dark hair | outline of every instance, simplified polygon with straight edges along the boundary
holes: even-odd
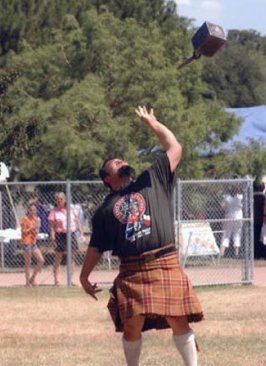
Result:
[[[105,159],[102,164],[101,168],[99,170],[99,175],[102,181],[104,182],[104,179],[108,174],[105,169],[105,166],[107,163],[108,162],[114,159],[111,157],[109,157]]]
[[[109,175],[108,174],[105,169],[106,164],[110,161],[116,158],[115,156],[110,156],[104,160],[100,169],[99,170],[99,175],[105,186],[106,186],[112,190],[112,188],[109,184],[104,181],[105,177]]]
[[[253,186],[254,193],[255,192],[263,192],[265,188],[265,183],[263,182],[258,181],[254,181]]]

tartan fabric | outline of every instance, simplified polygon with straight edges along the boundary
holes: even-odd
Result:
[[[153,253],[159,250],[154,250],[145,253],[138,257],[129,257],[121,261],[119,273],[110,292],[111,294],[108,304],[108,308],[116,329],[116,331],[123,331],[123,324],[124,320],[139,314],[145,315],[145,321],[143,331],[150,329],[161,329],[170,328],[164,316],[187,316],[188,322],[195,322],[203,320],[203,313],[198,299],[186,275],[180,266],[177,252],[168,253],[158,258],[153,258]]]

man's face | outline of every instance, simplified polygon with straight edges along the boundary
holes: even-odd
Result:
[[[119,169],[123,167],[128,165],[128,163],[123,160],[118,158],[114,158],[114,159],[108,161],[105,166],[104,168],[109,177],[118,176],[119,176]]]
[[[124,178],[132,178],[134,175],[134,169],[129,166],[127,162],[123,160],[118,158],[113,158],[115,159],[110,160],[106,163],[104,168],[107,174],[107,175],[104,180],[108,185],[109,185],[115,190],[119,188]]]

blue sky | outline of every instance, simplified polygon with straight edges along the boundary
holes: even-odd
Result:
[[[237,29],[242,30],[253,29],[259,32],[261,35],[266,36],[266,0],[175,0],[178,7],[178,15],[196,19],[195,20],[194,25],[199,27],[205,20],[222,26],[225,31],[232,29]]]

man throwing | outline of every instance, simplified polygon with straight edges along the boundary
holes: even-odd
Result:
[[[90,274],[100,259],[104,251],[112,250],[112,254],[120,258],[119,274],[115,280],[108,306],[112,318],[117,332],[123,332],[122,342],[126,360],[128,366],[138,366],[142,342],[141,333],[149,329],[162,329],[171,327],[173,332],[173,340],[186,366],[197,366],[196,344],[193,332],[189,326],[189,322],[203,320],[203,313],[196,295],[187,277],[180,266],[178,256],[174,242],[175,241],[172,206],[172,197],[177,177],[177,170],[182,154],[182,148],[171,131],[156,119],[152,109],[148,112],[146,108],[139,106],[135,111],[140,120],[157,136],[165,152],[161,154],[152,166],[140,174],[138,178],[134,181],[134,171],[125,161],[118,158],[113,158],[105,160],[100,171],[100,176],[104,183],[109,187],[111,192],[104,200],[95,213],[92,220],[92,235],[80,276],[80,280],[85,292],[97,300],[96,294],[100,291],[96,284],[92,285],[89,280]]]

